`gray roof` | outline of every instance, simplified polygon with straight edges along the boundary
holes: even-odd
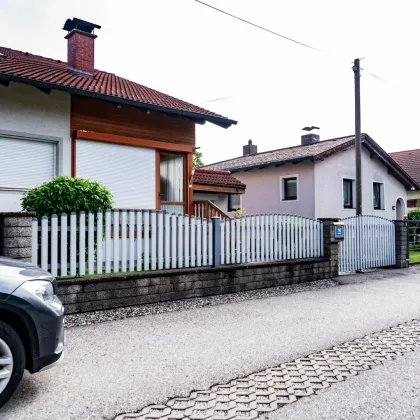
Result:
[[[354,146],[355,142],[355,135],[321,141],[308,145],[301,145],[254,154],[255,155],[242,156],[232,159],[219,162],[205,166],[204,169],[221,170],[227,170],[232,173],[259,168],[260,169],[272,166],[279,166],[288,163],[296,163],[307,160],[312,161],[317,161],[322,160],[332,155],[337,152],[346,150]],[[388,172],[396,178],[408,189],[415,188],[420,190],[420,185],[388,154],[367,134],[362,134],[362,142],[364,147],[376,155],[383,164],[388,168]]]
[[[337,149],[344,145],[351,145],[354,141],[355,136],[344,137],[321,141],[308,145],[301,145],[259,153],[253,155],[243,156],[204,166],[207,169],[228,170],[232,172],[248,169],[272,166],[276,164],[305,160],[316,160],[324,157],[325,153],[329,155]]]

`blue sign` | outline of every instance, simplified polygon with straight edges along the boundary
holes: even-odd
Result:
[[[339,226],[335,227],[335,233],[337,237],[339,237],[343,236],[343,228],[342,226]]]

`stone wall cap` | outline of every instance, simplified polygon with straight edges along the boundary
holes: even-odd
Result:
[[[36,213],[34,212],[0,212],[0,217],[32,217],[36,216]]]

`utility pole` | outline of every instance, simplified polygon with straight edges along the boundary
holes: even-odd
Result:
[[[361,159],[362,155],[361,138],[361,123],[360,100],[360,59],[355,59],[353,69],[354,73],[355,85],[355,147],[356,155],[355,153],[356,161],[356,215],[362,215],[362,166]]]

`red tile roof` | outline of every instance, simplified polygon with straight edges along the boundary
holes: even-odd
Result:
[[[403,151],[398,152],[390,153],[390,155],[416,182],[420,183],[420,149],[413,150]]]
[[[246,185],[241,182],[230,174],[230,172],[221,170],[211,170],[207,169],[197,168],[194,173],[193,180],[193,184],[211,185],[218,186],[233,187],[242,189],[246,189]]]
[[[11,48],[0,47],[0,80],[21,82],[35,85],[42,87],[68,91],[75,94],[94,96],[100,99],[122,102],[127,102],[135,106],[144,107],[208,121],[222,126],[227,127],[237,122],[220,115],[191,104],[131,81],[103,71],[96,70],[94,76],[83,75],[69,70],[65,62],[10,49]]]

